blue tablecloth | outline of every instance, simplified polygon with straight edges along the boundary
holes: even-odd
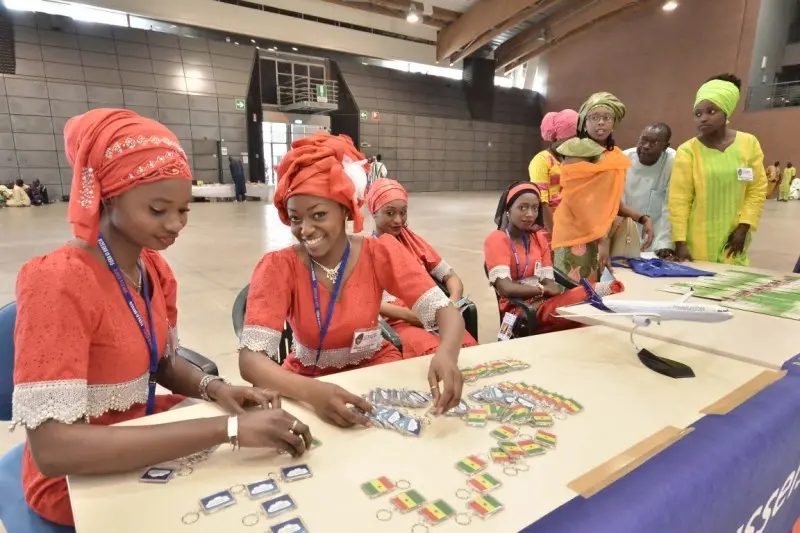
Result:
[[[632,472],[589,499],[578,497],[523,530],[530,533],[800,533],[800,368],[794,359],[786,363],[790,373],[724,416],[705,416],[694,425],[695,430]]]

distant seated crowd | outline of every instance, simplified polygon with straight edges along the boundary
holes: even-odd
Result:
[[[9,182],[5,185],[0,185],[0,207],[25,207],[46,205],[50,203],[47,187],[43,186],[38,179],[33,180],[32,184],[27,186],[22,179],[18,179],[14,182]]]

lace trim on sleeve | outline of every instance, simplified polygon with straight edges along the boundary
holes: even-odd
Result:
[[[450,301],[442,291],[437,287],[432,287],[421,296],[412,307],[412,311],[417,315],[425,329],[433,329],[436,325],[436,313],[439,309],[451,305]]]
[[[241,350],[245,348],[255,352],[262,352],[278,363],[279,360],[279,350],[282,333],[276,330],[267,327],[250,325],[243,328],[240,338],[238,349]]]
[[[448,263],[443,260],[430,272],[430,275],[438,281],[443,283],[445,279],[449,276],[453,274],[454,270]]]
[[[503,265],[499,265],[489,270],[488,277],[490,284],[493,284],[500,279],[507,279],[511,280],[511,270],[509,266]]]
[[[168,328],[167,341],[165,349],[164,358],[167,358],[175,355],[177,351],[180,346],[177,327],[170,327]]]
[[[81,419],[87,422],[89,418],[101,416],[109,411],[125,412],[137,403],[146,403],[148,398],[148,372],[127,382],[112,384],[87,385],[87,381],[81,379],[33,382],[15,385],[12,401],[12,414],[14,426],[20,425],[28,429],[34,429],[49,420],[55,420],[67,424],[71,424]]]
[[[397,298],[386,291],[384,291],[382,297],[382,303],[391,303],[396,302]]]

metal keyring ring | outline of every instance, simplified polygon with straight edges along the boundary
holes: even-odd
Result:
[[[399,489],[404,490],[408,489],[411,487],[411,483],[409,481],[405,480],[397,480],[395,484]]]
[[[177,476],[181,477],[185,477],[191,475],[193,472],[193,468],[190,466],[183,466],[183,467],[179,469],[176,473]]]
[[[421,418],[421,422],[423,426],[429,426],[432,424],[432,420],[426,415]]]
[[[485,462],[488,462],[490,459],[489,455],[484,453],[482,454],[478,454],[477,457]]]
[[[509,465],[503,468],[503,473],[511,477],[515,476],[518,474],[518,470],[513,466]]]
[[[528,434],[519,434],[516,438],[519,440],[534,440],[533,436],[532,436]]]
[[[270,472],[268,475],[268,479],[275,481],[277,481],[279,478],[278,474],[277,474],[274,472]]]
[[[413,525],[411,529],[411,533],[428,533],[430,529],[428,528],[430,527],[425,524],[421,523],[417,523]]]
[[[249,514],[243,517],[241,521],[242,524],[247,527],[252,527],[258,524],[260,520],[259,514],[253,513],[254,514]]]
[[[378,520],[386,522],[390,521],[393,515],[392,511],[387,509],[381,509],[377,511],[375,516]]]
[[[229,490],[232,494],[236,495],[244,493],[246,489],[245,485],[241,484],[237,484],[230,487]]]
[[[472,516],[467,513],[458,513],[455,517],[455,521],[458,525],[465,526],[470,525],[472,520]]]
[[[184,515],[181,519],[182,523],[186,525],[190,525],[195,523],[199,520],[200,516],[199,512],[193,511]]]
[[[521,461],[519,462],[514,464],[513,466],[517,471],[522,472],[526,472],[530,470],[530,466],[526,463]]]
[[[457,498],[465,500],[467,500],[471,497],[472,493],[467,489],[462,488],[457,490],[455,494]]]

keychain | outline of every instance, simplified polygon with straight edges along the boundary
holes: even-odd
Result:
[[[507,440],[516,436],[519,432],[517,429],[509,425],[504,425],[499,427],[490,433],[492,437],[500,441]]]
[[[479,517],[485,519],[493,516],[505,508],[495,497],[488,494],[485,494],[480,497],[469,501],[466,506]]]
[[[466,474],[471,475],[476,474],[484,470],[487,466],[486,458],[483,456],[471,455],[461,460],[455,465],[458,470]]]
[[[486,410],[482,409],[469,409],[467,416],[467,425],[474,427],[484,427],[487,422],[487,414]]]
[[[362,491],[371,498],[375,498],[388,493],[398,488],[402,490],[410,489],[411,485],[407,480],[400,480],[395,483],[390,480],[387,477],[383,476],[364,483],[361,486]]]
[[[537,443],[548,448],[553,448],[556,446],[557,438],[555,434],[539,430],[536,434],[534,438]]]

